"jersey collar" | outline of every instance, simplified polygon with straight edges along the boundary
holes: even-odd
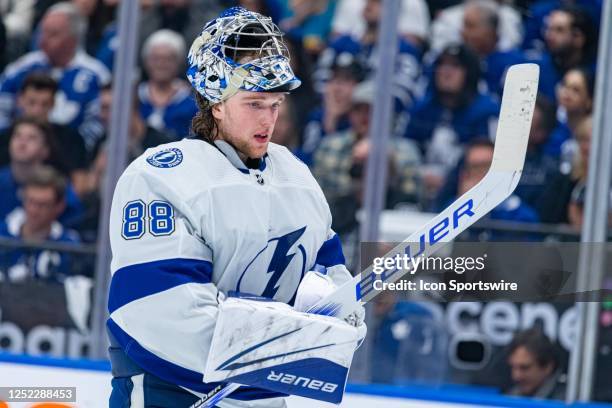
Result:
[[[223,140],[215,140],[214,144],[226,157],[230,162],[235,167],[240,171],[245,174],[250,174],[250,170],[253,170],[253,168],[248,167],[240,158],[234,147],[225,141]],[[265,170],[266,166],[266,159],[268,156],[267,152],[261,159],[255,159],[260,163],[258,163],[253,159],[248,159],[251,161],[255,161],[256,168],[260,171]]]

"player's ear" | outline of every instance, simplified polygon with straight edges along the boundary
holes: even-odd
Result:
[[[220,120],[224,117],[225,113],[225,104],[222,102],[216,104],[212,106],[211,111],[213,116],[215,120]]]

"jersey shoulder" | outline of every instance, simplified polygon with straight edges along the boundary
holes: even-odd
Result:
[[[221,184],[240,182],[240,174],[223,155],[218,149],[206,142],[198,139],[184,139],[179,141],[164,144],[148,149],[128,166],[120,179],[141,179],[149,190],[156,191],[171,191],[183,199],[189,199]]]
[[[317,183],[307,165],[288,149],[284,146],[272,143],[270,143],[268,149],[268,157],[274,167],[274,176],[277,181],[283,183],[293,184],[304,187],[319,188]]]

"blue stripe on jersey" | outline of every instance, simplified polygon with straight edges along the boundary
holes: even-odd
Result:
[[[341,243],[338,235],[336,233],[333,237],[323,243],[317,254],[315,263],[322,266],[329,267],[341,264],[345,264],[345,258],[343,254]]]
[[[203,383],[203,374],[187,369],[165,360],[146,350],[133,338],[118,326],[110,317],[107,321],[107,327],[111,333],[119,343],[126,354],[140,367],[145,371],[173,384],[179,385],[198,392],[205,393],[209,392],[222,383],[217,382],[213,383]],[[242,387],[232,394],[230,398],[240,400],[248,400],[270,398],[286,396],[286,394],[260,389],[253,387]]]
[[[178,259],[168,259],[126,266],[117,270],[114,274],[110,286],[108,308],[110,313],[135,300],[170,289],[177,286],[189,283],[211,283],[212,273],[212,263],[204,260],[176,258]]]

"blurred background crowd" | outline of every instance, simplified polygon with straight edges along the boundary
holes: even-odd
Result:
[[[396,60],[383,62],[394,65],[393,121],[385,208],[419,212],[438,212],[482,179],[491,161],[505,73],[510,65],[532,61],[541,67],[539,90],[523,175],[515,193],[486,218],[515,224],[513,231],[486,228],[471,234],[471,240],[545,240],[578,241],[582,222],[591,137],[598,38],[602,0],[402,0],[398,19]],[[107,164],[107,139],[113,95],[112,68],[118,44],[117,15],[119,0],[0,0],[0,282],[9,283],[37,280],[63,284],[68,276],[93,276],[93,259],[65,249],[71,245],[85,250],[97,241],[101,188]],[[139,62],[129,129],[129,158],[133,159],[150,147],[189,136],[191,119],[197,110],[191,88],[185,79],[186,51],[204,23],[229,6],[238,5],[270,16],[287,35],[294,70],[303,83],[282,105],[272,141],[286,146],[310,167],[328,199],[334,219],[333,227],[343,240],[349,261],[357,269],[358,214],[363,198],[366,163],[370,150],[370,115],[375,98],[375,74],[380,65],[378,43],[382,0],[140,0]],[[559,373],[559,361],[548,352],[553,345],[539,333],[518,334],[511,348],[512,378],[518,385],[508,392],[534,396],[548,378]],[[385,344],[406,305],[389,298],[380,301],[376,309],[383,317],[377,330],[381,351],[395,360],[400,342]],[[560,395],[552,384],[542,397]],[[394,381],[384,377],[385,370],[375,370],[381,382]],[[527,226],[521,233],[515,226]]]

